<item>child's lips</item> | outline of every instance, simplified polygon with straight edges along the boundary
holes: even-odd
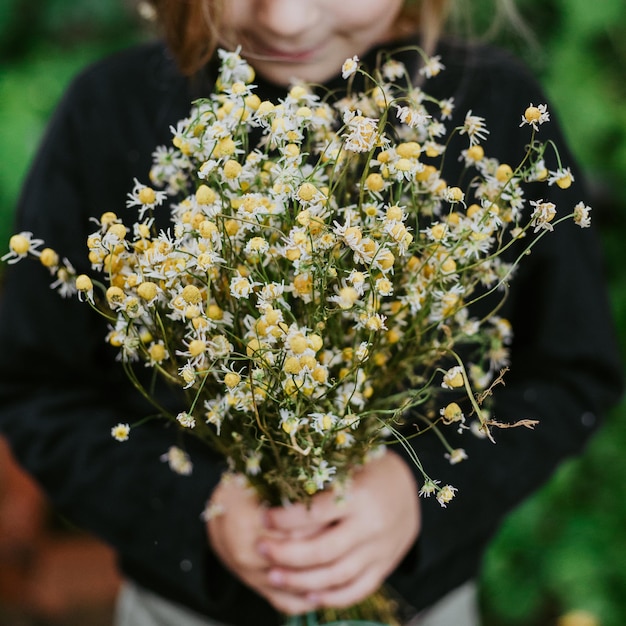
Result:
[[[293,50],[271,47],[260,47],[256,49],[257,54],[261,55],[270,59],[274,59],[278,61],[296,63],[309,61],[314,58],[320,50],[321,46],[315,46],[303,49]]]

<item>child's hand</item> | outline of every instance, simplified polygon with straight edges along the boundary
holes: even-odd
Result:
[[[323,606],[343,607],[353,605],[377,590],[385,579],[402,559],[417,537],[420,526],[418,490],[409,468],[396,454],[389,453],[371,462],[356,474],[343,500],[339,501],[331,491],[314,496],[311,506],[297,505],[267,509],[261,506],[253,492],[235,480],[225,481],[216,490],[211,501],[223,507],[223,513],[207,522],[210,543],[225,565],[244,582],[263,596],[278,610],[292,614],[304,613]]]
[[[267,577],[268,581],[277,590],[292,593],[291,597],[285,596],[291,603],[281,608],[287,612],[301,612],[302,601],[307,600],[309,609],[325,606],[340,607],[353,605],[377,590],[385,579],[400,562],[414,542],[420,530],[420,517],[417,486],[410,470],[403,460],[394,453],[388,453],[381,458],[368,463],[354,478],[343,501],[338,502],[333,492],[323,493],[315,497],[309,510],[305,505],[270,509],[266,517],[269,529],[290,535],[289,539],[268,536],[261,541],[260,548],[271,564]]]
[[[211,499],[211,508],[220,511],[207,522],[207,532],[210,545],[226,567],[247,585],[261,595],[277,609],[284,612],[305,613],[313,608],[312,603],[301,594],[283,590],[275,586],[269,579],[270,563],[259,549],[262,540],[287,541],[291,534],[268,528],[267,513],[268,509],[260,503],[254,491],[238,478],[229,476],[222,481],[215,490]],[[293,537],[303,534],[294,532]]]

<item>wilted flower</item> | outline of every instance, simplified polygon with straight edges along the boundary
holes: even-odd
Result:
[[[574,220],[576,224],[582,228],[586,228],[590,227],[591,223],[591,218],[590,216],[591,208],[583,203],[584,202],[579,202],[574,208]]]

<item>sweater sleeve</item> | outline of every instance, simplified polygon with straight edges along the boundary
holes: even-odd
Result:
[[[110,428],[120,422],[132,424],[155,411],[143,404],[105,344],[106,326],[98,314],[75,298],[65,299],[49,287],[52,279],[44,267],[27,258],[6,268],[0,306],[0,432],[7,438],[18,460],[40,483],[54,507],[73,522],[105,540],[117,551],[123,571],[145,586],[192,608],[219,616],[224,605],[233,602],[232,596],[243,591],[209,550],[202,514],[207,500],[223,472],[223,461],[195,440],[183,440],[179,431],[155,419],[132,431],[128,442],[114,441]],[[162,120],[182,113],[163,111],[163,95],[144,85],[110,84],[111,63],[90,71],[75,81],[57,110],[25,184],[17,212],[16,232],[29,231],[64,256],[80,271],[88,271],[86,237],[95,229],[89,218],[111,210],[124,217],[126,194],[132,186],[132,176],[146,176],[153,148],[168,138],[170,128]],[[191,476],[179,476],[160,459],[173,444],[187,449],[194,466]],[[141,62],[140,72],[151,69],[151,57],[125,57],[114,60],[131,77],[129,64]],[[142,92],[141,97],[117,99],[125,89]]]
[[[405,597],[414,599],[418,609],[424,608],[477,573],[484,548],[507,513],[549,478],[556,467],[565,459],[580,452],[608,409],[616,403],[623,391],[622,368],[605,285],[601,253],[594,229],[581,229],[569,220],[541,239],[529,256],[523,257],[503,308],[497,313],[511,321],[514,337],[510,355],[510,368],[501,384],[494,389],[492,419],[510,423],[525,419],[539,420],[534,431],[522,427],[493,430],[495,443],[475,437],[467,430],[461,435],[448,428],[446,432],[452,447],[464,447],[469,459],[453,467],[444,456],[445,451],[434,436],[418,436],[413,444],[426,470],[435,479],[458,488],[457,496],[443,509],[432,499],[422,501],[423,527],[413,555],[393,577],[391,582]],[[501,57],[488,62],[483,59],[466,79],[465,108],[485,117],[491,133],[484,150],[515,167],[520,160],[529,134],[518,127],[522,112],[530,104],[546,103],[545,96],[522,67]],[[556,204],[558,217],[570,213],[577,202],[586,200],[580,172],[575,168],[552,111],[552,123],[541,128],[539,140],[555,142],[565,166],[572,166],[576,184],[566,191],[555,186],[526,189],[527,201],[538,195]],[[556,170],[556,160],[548,153],[547,166]]]

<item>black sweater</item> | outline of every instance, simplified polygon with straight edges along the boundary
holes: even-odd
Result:
[[[57,509],[116,548],[123,571],[139,583],[175,601],[230,624],[277,625],[281,620],[267,604],[233,578],[210,551],[200,514],[223,469],[222,461],[195,441],[188,441],[195,472],[186,478],[175,474],[158,459],[180,436],[163,422],[151,422],[135,430],[124,445],[112,440],[109,429],[119,421],[130,422],[147,412],[105,345],[103,321],[84,304],[62,298],[49,288],[50,276],[39,264],[22,261],[7,270],[0,312],[0,427],[22,465],[38,479]],[[498,432],[495,444],[465,435],[460,445],[469,453],[469,461],[450,467],[440,446],[425,436],[413,441],[423,462],[433,476],[459,487],[458,497],[444,510],[433,500],[422,502],[423,530],[413,552],[391,578],[391,585],[419,610],[476,574],[484,548],[505,514],[547,478],[562,459],[579,452],[603,413],[621,394],[621,370],[602,277],[601,261],[593,230],[582,230],[568,222],[546,237],[523,263],[501,315],[510,318],[515,333],[510,374],[497,392],[494,417],[505,422],[529,417],[541,421],[536,430],[515,429]],[[170,126],[187,115],[192,99],[207,92],[208,75],[191,82],[180,75],[161,44],[148,44],[111,57],[82,73],[71,86],[53,118],[24,188],[17,214],[16,232],[26,229],[71,260],[78,270],[88,271],[85,238],[94,228],[89,218],[113,210],[128,223],[135,217],[123,207],[134,177],[146,182],[154,147],[171,142]],[[467,110],[486,118],[490,133],[485,152],[513,165],[520,161],[529,132],[518,125],[526,105],[543,103],[546,99],[525,69],[504,53],[492,49],[442,44],[440,51],[447,69],[425,86],[436,97],[456,97],[458,124]],[[552,186],[550,198],[562,213],[570,211],[583,193],[578,183],[566,192]],[[555,121],[542,127],[541,137],[555,140],[565,164],[572,163]],[[261,97],[280,97],[281,89],[257,79]],[[452,184],[459,164],[449,163],[446,178]]]

